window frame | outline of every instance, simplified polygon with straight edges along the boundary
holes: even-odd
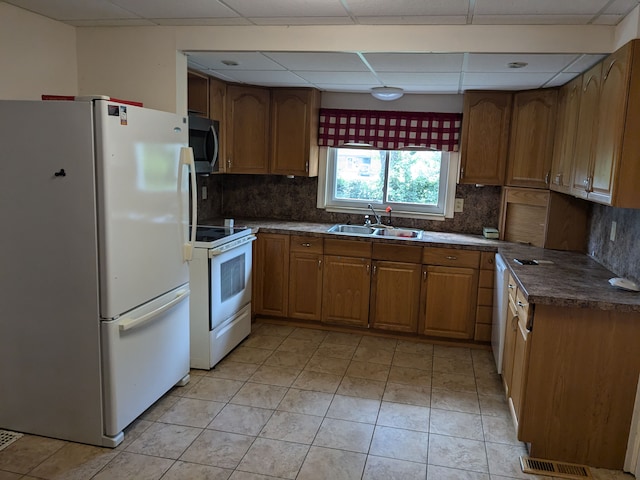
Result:
[[[459,164],[459,156],[457,152],[442,151],[442,161],[439,204],[436,208],[424,205],[387,202],[379,202],[366,200],[358,201],[349,201],[337,200],[333,198],[335,179],[335,167],[338,148],[359,148],[387,152],[392,150],[379,149],[368,145],[359,145],[347,144],[339,147],[321,147],[320,152],[320,161],[317,206],[331,212],[338,212],[355,214],[360,213],[366,214],[371,212],[367,207],[370,202],[379,211],[390,205],[393,210],[393,216],[443,221],[447,218],[453,218],[453,211]],[[388,174],[388,154],[384,155],[385,180]],[[415,151],[428,150],[423,148],[410,148]],[[386,196],[386,186],[384,194]]]

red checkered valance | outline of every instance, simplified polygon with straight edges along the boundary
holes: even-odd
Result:
[[[462,113],[409,112],[365,110],[349,110],[320,108],[318,146],[339,146],[349,143],[364,143],[369,144],[377,148],[391,150],[414,146],[426,147],[441,151],[458,151]]]

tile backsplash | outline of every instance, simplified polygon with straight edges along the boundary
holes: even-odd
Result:
[[[603,205],[593,204],[588,245],[588,252],[599,262],[617,275],[628,278],[640,284],[640,245],[637,241],[640,237],[640,209],[627,209],[608,207]],[[612,225],[616,221],[616,232],[615,241],[610,240]]]
[[[237,218],[257,218],[328,223],[364,223],[364,213],[356,215],[341,213],[332,213],[316,207],[318,179],[301,177],[289,178],[282,176],[260,175],[220,175],[200,178],[198,186],[207,185],[209,198],[204,201],[200,200],[198,218],[202,221],[208,218],[220,217]],[[483,226],[498,227],[501,187],[476,187],[472,185],[458,185],[455,196],[464,199],[464,211],[445,221],[431,221],[393,216],[393,225],[432,231],[442,231],[473,234],[481,234]]]

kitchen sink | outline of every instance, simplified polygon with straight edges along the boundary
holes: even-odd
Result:
[[[354,225],[341,224],[337,224],[330,228],[327,232],[336,233],[355,234],[372,235],[376,233],[378,229],[373,228],[368,226]]]
[[[407,229],[401,228],[384,228],[380,229],[376,229],[373,235],[378,236],[390,237],[403,238],[408,238],[421,239],[423,234],[422,230]]]
[[[393,238],[406,238],[421,239],[423,234],[422,230],[407,229],[401,228],[379,228],[359,225],[337,224],[330,228],[327,232],[334,233],[351,234],[375,236]]]

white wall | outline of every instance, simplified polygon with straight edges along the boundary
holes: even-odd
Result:
[[[39,99],[42,94],[76,95],[78,90],[75,28],[2,2],[0,2],[0,64],[2,71],[0,75],[0,99]]]
[[[175,34],[175,29],[168,27],[118,27],[114,28],[77,28],[79,93],[83,95],[100,94],[128,100],[139,101],[149,108],[186,114],[186,56],[177,53]]]

